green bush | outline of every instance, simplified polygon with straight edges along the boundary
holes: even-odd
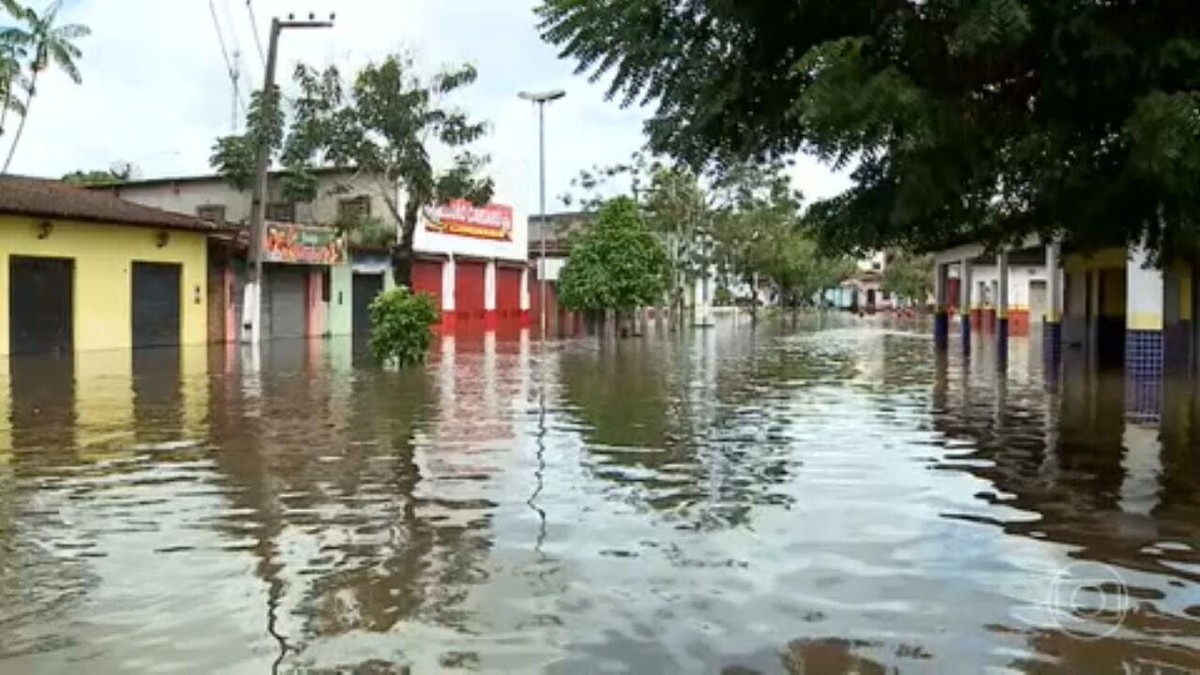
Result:
[[[427,294],[417,294],[402,286],[378,294],[369,307],[372,325],[369,343],[372,354],[380,363],[395,363],[401,366],[424,362],[431,346],[433,337],[432,326],[437,323],[439,316],[438,308],[433,297]]]

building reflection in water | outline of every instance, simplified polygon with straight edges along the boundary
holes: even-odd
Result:
[[[1006,532],[1064,546],[1060,568],[1081,567],[1102,570],[1126,586],[1080,584],[1071,606],[1054,608],[1060,615],[1049,628],[1037,629],[1038,617],[1046,618],[1045,606],[1017,615],[1018,622],[997,626],[997,630],[1021,633],[1034,628],[1028,641],[1034,652],[1071,672],[1110,672],[1148,664],[1200,665],[1195,649],[1200,635],[1192,613],[1200,596],[1179,595],[1179,590],[1200,581],[1200,553],[1196,548],[1200,490],[1195,383],[1185,377],[1166,383],[1166,404],[1157,416],[1130,415],[1123,373],[1102,368],[1069,352],[1064,355],[1056,388],[1048,390],[1011,378],[991,380],[993,424],[982,424],[982,404],[977,394],[947,399],[946,391],[974,391],[979,380],[990,380],[973,367],[956,370],[945,359],[938,363],[932,393],[938,430],[973,447],[970,464],[955,464],[989,480],[995,490],[980,497],[1038,516],[1000,522]],[[1107,636],[1117,631],[1124,638],[1080,639],[1062,631],[1063,620],[1085,635]],[[1039,660],[1017,659],[1011,667],[1038,670]],[[1042,435],[1029,422],[1040,414],[1044,418]]]
[[[1102,672],[1152,663],[1185,669],[1196,663],[1200,602],[1198,405],[1192,382],[1166,382],[1160,421],[1149,426],[1127,417],[1121,379],[1064,355],[1057,388],[1044,389],[1040,342],[1014,339],[1002,368],[983,339],[966,358],[959,349],[934,357],[927,335],[851,325],[813,333],[725,324],[682,337],[542,343],[524,332],[441,337],[427,367],[395,371],[368,367],[353,341],[279,341],[252,356],[239,346],[84,356],[54,363],[12,361],[0,384],[0,404],[10,423],[0,428],[0,671],[29,672],[77,658],[97,673],[165,669],[276,671],[386,668],[586,671],[609,665],[640,671],[887,672],[958,666]],[[1086,644],[1054,629],[1044,601],[1053,572],[1074,561],[1099,562],[1120,572],[1132,601],[1118,633]],[[1103,630],[1119,618],[1102,611],[1079,626]]]

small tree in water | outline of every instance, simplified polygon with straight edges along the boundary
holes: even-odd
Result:
[[[584,235],[573,248],[559,280],[559,298],[567,309],[592,313],[615,310],[622,321],[628,319],[636,308],[654,303],[662,297],[670,270],[666,253],[660,240],[649,229],[632,199],[622,197],[609,202],[600,212],[595,226]]]
[[[404,366],[423,362],[427,357],[433,338],[432,326],[438,321],[439,315],[434,299],[428,294],[412,292],[405,287],[401,286],[378,294],[369,307],[372,325],[369,343],[373,356],[381,363],[393,363]]]

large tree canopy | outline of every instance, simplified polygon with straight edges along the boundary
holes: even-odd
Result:
[[[840,196],[815,204],[810,214],[825,241],[849,249],[902,247],[925,248],[970,237],[998,243],[1032,233],[1067,237],[1084,246],[1142,240],[1167,252],[1194,242],[1200,217],[1200,13],[1191,0],[696,0],[544,0],[538,11],[544,36],[595,78],[611,76],[611,93],[626,102],[657,102],[657,110],[646,125],[651,147],[698,168],[809,151],[836,166],[853,166],[854,185]]]
[[[636,203],[622,196],[611,201],[600,210],[595,225],[585,233],[573,249],[559,280],[560,301],[569,309],[588,311],[614,310],[629,312],[638,307],[652,304],[661,298],[669,270],[667,255],[660,241],[648,228]]]
[[[486,123],[474,121],[466,111],[448,102],[450,95],[474,82],[478,73],[470,64],[444,69],[431,76],[422,75],[411,55],[397,54],[367,65],[348,81],[334,66],[321,70],[298,64],[293,76],[300,93],[287,108],[271,105],[272,119],[264,125],[262,92],[253,94],[244,134],[217,139],[210,162],[239,191],[253,186],[257,147],[265,139],[273,160],[284,167],[283,191],[290,199],[311,200],[317,195],[315,167],[349,167],[372,179],[393,220],[401,225],[392,252],[396,284],[410,286],[415,231],[424,210],[460,198],[482,205],[492,198],[495,182],[481,173],[490,159],[470,149],[487,131]],[[360,224],[373,231],[357,233],[376,243],[390,239],[378,230],[378,220]],[[433,157],[436,148],[454,154],[445,167],[436,167]]]

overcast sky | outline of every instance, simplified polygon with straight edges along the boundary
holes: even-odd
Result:
[[[537,125],[532,105],[515,96],[522,89],[563,88],[568,98],[553,104],[547,111],[548,210],[562,210],[558,197],[582,168],[623,161],[642,144],[641,123],[648,111],[624,108],[604,100],[604,86],[573,74],[574,63],[558,60],[555,49],[539,40],[533,0],[251,0],[264,49],[271,16],[337,11],[335,29],[286,32],[281,42],[279,74],[285,79],[298,61],[320,66],[335,64],[346,72],[398,50],[408,49],[431,71],[443,64],[471,62],[479,69],[479,81],[455,101],[492,125],[482,149],[492,154],[499,201],[537,209]],[[145,177],[206,173],[213,139],[230,131],[232,91],[208,0],[67,0],[61,20],[89,25],[93,35],[80,41],[83,84],[76,86],[58,70],[43,77],[12,172],[56,177],[76,169],[103,169],[118,161],[133,161]],[[212,0],[228,52],[240,51],[242,99],[261,84],[262,66],[245,0]],[[846,182],[809,159],[799,161],[796,184],[809,198],[831,195],[843,189]]]

